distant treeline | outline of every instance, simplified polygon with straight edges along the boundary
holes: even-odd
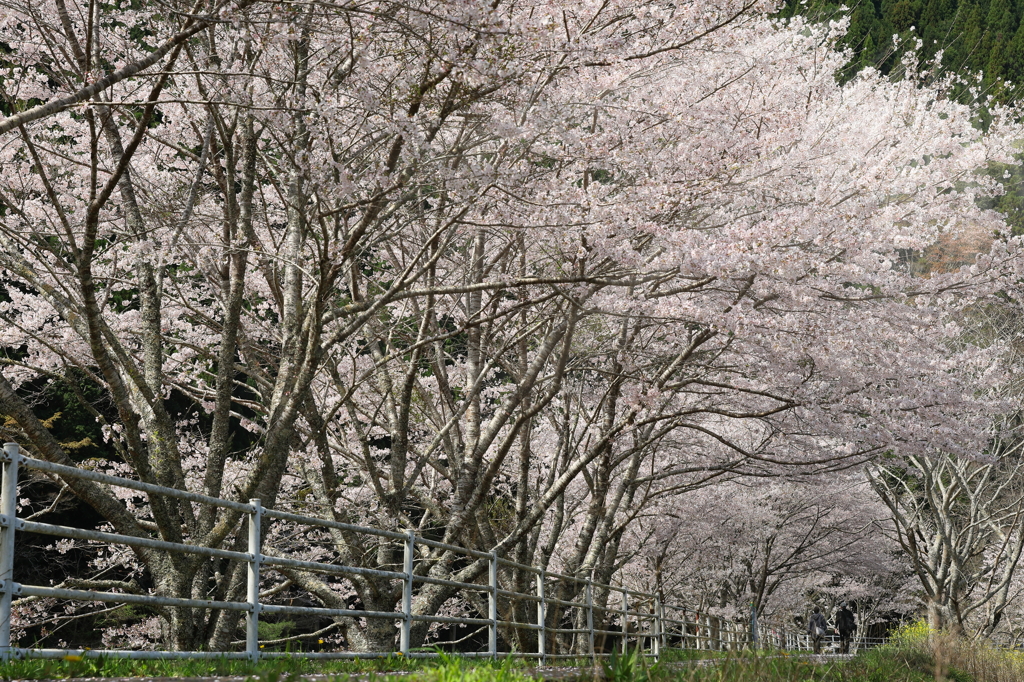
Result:
[[[842,16],[844,4],[850,14],[850,28],[842,44],[854,53],[847,72],[850,77],[863,66],[874,66],[886,74],[900,69],[902,56],[907,49],[915,49],[919,39],[922,43],[919,54],[920,63],[930,63],[942,51],[941,63],[944,70],[960,73],[982,73],[981,91],[1000,99],[1017,99],[1019,84],[1024,83],[1024,0],[855,0],[849,4],[828,0],[786,0],[781,17],[803,14],[819,19]]]

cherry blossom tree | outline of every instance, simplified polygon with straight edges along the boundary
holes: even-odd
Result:
[[[69,465],[75,460],[31,409],[31,382],[83,376],[109,394],[109,405],[81,397],[108,434],[108,461],[87,463],[154,483],[384,527],[415,527],[448,542],[610,580],[645,512],[725,476],[774,476],[797,467],[835,473],[885,451],[975,453],[1001,403],[985,390],[999,381],[997,348],[954,344],[959,310],[992,294],[1019,268],[1015,241],[1001,238],[971,266],[921,279],[906,264],[905,253],[1001,220],[977,207],[976,196],[999,188],[974,170],[1010,156],[1019,128],[998,108],[986,132],[973,125],[974,111],[909,78],[896,84],[869,70],[842,87],[833,78],[845,58],[830,50],[842,27],[774,22],[767,4],[731,0],[683,7],[608,0],[560,5],[530,2],[181,5],[181,11],[35,0],[1,9],[5,61],[0,240],[6,356],[0,382],[0,404],[33,454]],[[240,513],[117,494],[100,485],[68,478],[66,486],[121,533],[217,547],[239,547],[245,538]],[[244,566],[178,558],[141,548],[131,558],[150,582],[115,586],[181,597],[237,599],[244,593]],[[237,634],[237,616],[171,608],[162,614],[165,643],[176,648],[226,648]],[[366,578],[334,583],[292,570],[289,586],[333,607],[355,595],[366,608],[389,610],[401,594],[394,583]],[[375,567],[396,563],[396,548],[334,532],[313,549],[268,533],[286,552]],[[423,547],[416,568],[438,578],[481,579],[485,564]],[[366,649],[391,649],[395,630],[383,621],[350,624],[349,642]],[[430,583],[417,593],[416,611],[435,613],[455,596],[448,586]],[[804,509],[793,515],[817,529],[829,513]]]
[[[1024,496],[1018,439],[1010,435],[1011,444],[1005,443],[1006,433],[998,435],[990,452],[981,461],[958,458],[940,452],[932,456],[911,456],[903,463],[885,464],[871,471],[871,483],[890,511],[889,530],[909,557],[922,590],[930,624],[934,629],[949,628],[989,635],[999,626],[1007,606],[1024,545],[1020,530],[1021,516],[1024,512]]]
[[[636,524],[633,533],[647,526],[647,533],[634,540],[643,569],[635,571],[646,588],[659,588],[669,602],[688,603],[695,611],[745,619],[754,607],[762,617],[788,622],[791,615],[802,614],[817,595],[844,589],[898,572],[899,565],[891,560],[897,547],[878,533],[876,524],[884,519],[886,511],[858,471],[847,475],[768,481],[738,479],[711,486],[668,502],[644,524]],[[839,599],[863,596],[864,590],[857,589],[855,594],[839,594]]]
[[[1019,530],[1024,505],[1020,433],[1020,330],[1016,286],[1010,280],[1002,297],[971,306],[963,311],[963,337],[959,343],[1000,349],[1005,370],[998,394],[1005,397],[1005,412],[992,422],[984,448],[972,457],[959,457],[940,450],[901,457],[898,449],[867,469],[872,486],[888,509],[888,521],[883,527],[899,543],[911,562],[931,626],[990,636],[998,629],[1010,604],[1024,543]]]

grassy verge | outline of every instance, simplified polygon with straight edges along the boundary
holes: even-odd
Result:
[[[509,658],[500,663],[491,663],[469,662],[465,659],[443,655],[440,660],[432,667],[424,670],[416,675],[417,682],[532,682],[532,678],[526,675],[514,665],[513,659]]]
[[[352,677],[369,678],[386,682],[392,673],[413,671],[415,682],[532,682],[511,659],[497,662],[472,660],[443,655],[439,659],[406,661],[398,657],[357,661],[313,661],[299,656],[254,664],[244,661],[135,661],[96,658],[79,661],[17,661],[0,667],[0,679],[68,679],[86,677],[175,677],[244,676],[256,682],[298,682],[305,674],[330,674],[340,682]],[[402,676],[403,682],[408,682],[411,676]]]
[[[811,660],[807,656],[778,651],[746,652],[731,656],[711,667],[703,667],[660,664],[647,671],[635,665],[632,675],[620,672],[614,682],[1017,682],[1024,681],[1024,652],[998,649],[987,643],[930,631],[919,623],[898,632],[889,645],[860,653],[851,660]]]
[[[931,655],[937,678],[944,676],[957,682],[1012,682],[1024,680],[1024,652],[998,649],[984,643],[972,642],[947,635],[932,635],[925,649]]]
[[[809,661],[806,656],[750,654],[730,657],[713,666],[695,667],[685,670],[673,669],[660,665],[653,668],[648,682],[932,682],[936,680],[929,660],[902,652],[874,650],[860,654],[851,660],[833,660],[820,663]]]
[[[671,663],[710,659],[724,659],[735,655],[735,653],[720,651],[693,649],[667,649],[662,652],[659,660],[663,663]]]
[[[446,682],[457,672],[465,682],[512,682],[502,677],[508,673],[539,666],[538,659],[518,658],[500,659],[496,662],[481,659],[461,658],[444,654],[432,659],[406,658],[396,655],[372,659],[336,660],[308,659],[297,653],[289,657],[262,660],[258,663],[235,659],[175,660],[137,660],[70,655],[63,659],[13,661],[6,665],[0,664],[0,680],[46,680],[91,677],[244,677],[273,682],[303,675],[333,675],[341,678],[370,675],[384,679],[391,672],[421,672],[415,682]],[[675,663],[708,658],[726,658],[726,652],[672,649],[663,653],[662,662]],[[593,670],[590,659],[586,657],[577,659],[557,659],[546,665],[582,669],[589,672]],[[450,677],[437,678],[442,672]]]
[[[912,628],[900,634],[890,645],[858,654],[851,660],[812,661],[805,655],[776,651],[728,652],[666,651],[659,663],[653,665],[633,651],[604,660],[597,671],[586,660],[566,662],[579,665],[580,679],[586,682],[598,677],[603,682],[1010,682],[1024,681],[1024,653],[1004,651],[974,642]],[[392,673],[415,673],[401,677],[401,682],[530,682],[529,670],[537,661],[508,659],[496,662],[443,655],[433,659],[404,659],[399,656],[376,659],[340,661],[313,660],[296,656],[253,663],[233,660],[143,661],[98,658],[16,661],[0,667],[0,679],[64,679],[80,677],[185,677],[234,676],[249,677],[255,682],[297,682],[300,675],[325,674],[337,677],[339,682],[354,676],[368,677],[377,682],[400,682]],[[694,659],[713,658],[703,665]]]
[[[214,659],[196,660],[135,660],[111,658],[69,656],[62,660],[18,660],[0,666],[0,680],[19,679],[36,680],[87,677],[183,677],[236,676],[278,680],[309,674],[330,674],[344,677],[369,674],[384,675],[390,672],[424,670],[437,665],[437,661],[421,659],[404,659],[398,655],[375,659],[339,660],[334,661],[304,658],[298,654],[292,657],[269,659],[255,663],[245,660]]]

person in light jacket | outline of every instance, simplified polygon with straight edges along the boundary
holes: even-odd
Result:
[[[826,619],[819,607],[815,606],[808,624],[808,632],[812,641],[814,654],[819,654],[821,650],[821,643],[823,638],[827,632],[828,627]]]

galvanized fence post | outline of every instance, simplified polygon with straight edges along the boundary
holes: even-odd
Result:
[[[662,607],[659,595],[654,595],[653,620],[653,627],[652,650],[653,655],[656,661],[660,659],[660,654],[663,644],[662,640],[663,636]]]
[[[691,634],[691,627],[692,623],[689,618],[688,612],[683,609],[682,618],[682,622],[679,626],[682,644],[682,648],[695,649],[700,648]]]
[[[750,649],[757,649],[759,637],[758,628],[757,608],[754,602],[751,602],[751,610],[750,633],[749,637],[750,641]]]
[[[0,514],[5,517],[6,523],[0,531],[0,577],[3,587],[0,597],[0,661],[9,662],[11,655],[11,609],[14,586],[14,548],[18,473],[20,457],[20,449],[18,443],[6,443],[3,449],[2,482],[0,482]]]
[[[588,650],[592,660],[592,664],[596,665],[595,637],[594,628],[593,588],[592,575],[587,578],[585,586],[586,612],[588,640]]]
[[[260,499],[250,499],[249,503],[253,509],[248,515],[248,553],[250,557],[248,565],[247,586],[247,601],[250,609],[246,612],[246,650],[249,660],[256,662],[260,658],[258,629],[260,606],[259,598],[261,550],[261,526],[262,508]]]
[[[538,598],[537,607],[538,645],[537,653],[542,664],[546,664],[546,600],[545,577],[545,572],[542,568],[536,575],[536,593]]]
[[[498,619],[497,601],[498,581],[498,557],[496,551],[491,551],[489,559],[489,572],[488,617],[490,621],[488,628],[489,637],[488,642],[489,647],[488,651],[492,658],[496,659],[497,655]]]
[[[621,627],[622,631],[622,652],[623,654],[627,653],[628,645],[628,636],[629,632],[628,625],[628,608],[629,604],[628,597],[628,591],[624,588],[621,589],[622,619]]]
[[[409,529],[404,544],[403,570],[404,574],[402,598],[402,619],[400,639],[400,651],[404,656],[408,656],[410,648],[412,617],[412,597],[413,593],[415,534],[415,530]]]

